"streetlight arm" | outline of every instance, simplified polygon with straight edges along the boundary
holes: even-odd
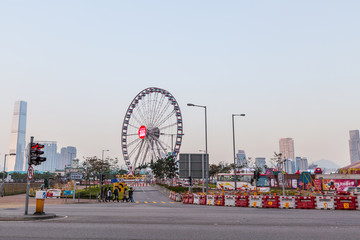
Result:
[[[187,106],[198,107],[206,108],[206,106],[193,104],[192,103],[188,103]]]

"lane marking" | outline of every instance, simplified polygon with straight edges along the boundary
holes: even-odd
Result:
[[[137,200],[136,203],[139,203]]]
[[[156,203],[158,202],[153,201],[153,203],[157,204]]]
[[[147,201],[143,202],[147,204],[148,202]]]
[[[161,201],[162,204],[163,202],[163,204],[167,202]]]

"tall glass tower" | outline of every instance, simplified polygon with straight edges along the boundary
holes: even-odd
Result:
[[[351,164],[356,162],[359,161],[360,161],[360,141],[359,130],[351,130],[349,131],[350,137],[349,143],[350,153],[350,158]]]
[[[15,104],[11,132],[10,145],[10,149],[9,153],[16,153],[16,156],[9,156],[7,163],[7,171],[24,171],[25,159],[25,151],[26,145],[25,141],[26,133],[26,127],[27,107],[27,103],[24,101],[16,101]]]

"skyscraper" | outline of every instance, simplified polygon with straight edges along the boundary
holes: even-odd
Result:
[[[350,153],[350,160],[351,164],[356,162],[359,161],[360,161],[360,143],[359,130],[351,130],[349,131],[350,137],[349,143]]]
[[[7,163],[7,171],[23,171],[25,163],[25,152],[26,144],[25,140],[26,134],[26,125],[27,107],[27,103],[24,101],[16,101],[14,107],[14,111],[11,131],[10,146],[9,153],[15,153],[17,156],[9,156]]]
[[[42,156],[46,157],[46,161],[35,167],[36,170],[44,171],[44,172],[48,171],[50,172],[54,172],[58,162],[57,146],[57,142],[55,141],[39,141],[37,142],[44,145],[44,155]]]
[[[259,158],[255,158],[255,165],[260,168],[261,168],[262,172],[265,172],[266,159],[262,157],[257,157]]]
[[[295,159],[294,148],[294,142],[292,138],[281,138],[279,142],[279,148],[280,152],[282,155],[282,160],[290,159],[293,160]],[[283,169],[287,171],[291,169],[291,162],[289,161],[285,161],[290,163],[285,163],[284,166],[287,169]]]
[[[61,148],[60,154],[60,158],[58,162],[57,168],[60,169],[64,169],[66,165],[67,166],[70,166],[72,162],[73,159],[76,158],[77,152],[76,147],[69,146],[67,147]]]
[[[240,167],[247,167],[247,160],[246,155],[244,150],[238,150],[238,153],[236,154],[237,158],[237,166]]]

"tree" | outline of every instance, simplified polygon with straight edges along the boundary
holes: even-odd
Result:
[[[90,157],[86,158],[82,165],[83,165],[84,170],[84,174],[86,187],[87,189],[87,183],[86,181],[91,181],[91,179],[95,180],[96,178],[100,179],[100,174],[104,174],[110,171],[110,165],[114,163],[113,160],[107,159],[103,161],[95,156],[94,157]]]
[[[167,156],[169,157],[159,159],[156,161],[155,162],[153,161],[150,162],[150,167],[154,176],[158,179],[163,180],[166,178],[172,178],[176,176],[178,168],[174,157],[172,156]]]

